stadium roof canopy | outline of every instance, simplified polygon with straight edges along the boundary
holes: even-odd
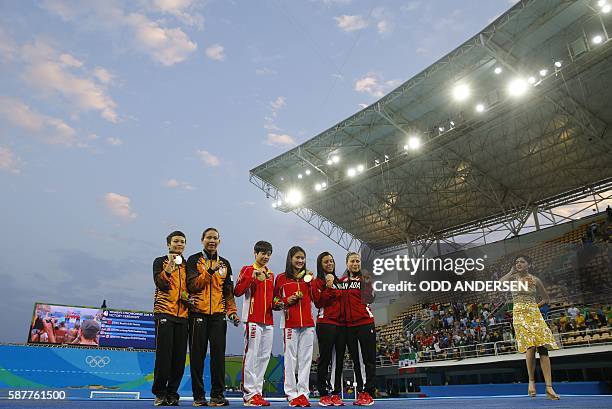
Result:
[[[475,36],[376,102],[293,149],[250,170],[250,180],[274,201],[279,210],[293,212],[348,250],[364,243],[380,251],[420,240],[441,239],[502,223],[516,230],[533,214],[609,189],[612,185],[612,137],[609,125],[612,119],[612,40],[612,13],[603,14],[596,1],[522,0]],[[468,86],[471,95],[461,103],[452,97],[457,85]],[[524,96],[511,96],[508,84],[518,78],[525,81],[514,85],[519,93],[524,87]],[[406,150],[405,146],[412,135],[421,139],[420,149]],[[298,189],[303,197],[289,197],[291,189]],[[352,177],[346,173],[350,167],[357,174]],[[337,164],[329,160],[335,156],[341,158]],[[476,104],[482,104],[482,113],[476,110]],[[315,184],[326,186],[317,191]]]

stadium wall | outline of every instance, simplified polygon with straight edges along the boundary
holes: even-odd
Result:
[[[151,389],[153,378],[154,352],[89,348],[54,347],[21,345],[0,345],[0,396],[6,396],[8,390],[64,390],[68,398],[80,399],[89,398],[92,391],[125,392],[139,392],[141,398],[152,398]],[[264,390],[268,395],[283,395],[283,356],[271,357],[266,373]],[[242,379],[242,356],[237,356],[226,357],[226,384],[238,390]],[[189,360],[188,355],[184,376],[178,392],[182,396],[192,396]],[[209,360],[205,360],[204,379],[206,390],[210,391]]]

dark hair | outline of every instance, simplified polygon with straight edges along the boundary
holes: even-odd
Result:
[[[257,253],[262,252],[266,253],[268,252],[272,253],[272,246],[269,242],[265,241],[258,241],[254,246],[254,252]]]
[[[346,256],[345,262],[348,262],[349,258],[354,255],[360,256],[360,254],[356,252],[348,252]]]
[[[205,229],[202,234],[201,240],[204,240],[206,233],[210,231],[215,231],[219,236],[219,232],[216,228],[212,227],[209,227]]]
[[[334,271],[332,272],[335,277],[335,261],[332,254],[328,252],[323,252],[317,256],[317,278],[319,278],[325,281],[325,277],[326,273],[323,268],[322,261],[324,257],[328,256],[332,257],[332,260],[334,260]]]
[[[186,241],[186,237],[184,233],[180,231],[177,230],[169,234],[166,239],[167,243],[167,245],[170,245],[172,238],[172,237],[177,236],[185,238]]]
[[[306,257],[306,253],[301,247],[297,246],[292,246],[289,250],[287,255],[285,271],[285,275],[289,278],[295,278],[294,272],[293,271],[292,260],[293,256],[299,252],[302,252]],[[304,263],[303,270],[306,270],[306,263]]]
[[[532,265],[533,264],[532,259],[528,256],[524,254],[520,254],[520,255],[515,256],[513,260],[513,264],[515,264],[517,259],[522,258],[530,265]]]

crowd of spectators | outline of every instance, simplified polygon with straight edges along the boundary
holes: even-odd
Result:
[[[391,336],[377,336],[377,358],[395,365],[408,354],[417,353],[421,358],[430,359],[462,358],[494,353],[494,343],[499,353],[514,352],[511,310],[506,308],[503,312],[491,313],[496,310],[494,305],[483,303],[457,303],[440,305],[436,303],[420,311],[415,317],[410,316],[404,320],[405,332]],[[555,332],[562,333],[600,329],[606,327],[612,327],[612,305],[570,306],[552,319]]]
[[[594,330],[612,326],[612,305],[602,306],[600,303],[592,306],[580,306],[582,307],[572,306],[568,307],[566,311],[561,312],[559,317],[553,320],[555,326],[559,333],[564,333],[576,331],[581,332],[588,330]]]
[[[461,354],[461,347],[466,347],[482,345],[484,354],[487,348],[493,348],[493,342],[506,341],[509,349],[513,338],[511,326],[507,320],[508,316],[497,317],[491,312],[495,309],[494,305],[483,303],[461,303],[443,304],[435,303],[424,309],[415,317],[408,317],[404,323],[405,333],[389,337],[379,337],[377,347],[377,356],[386,357],[394,364],[398,362],[402,355],[421,352],[426,355],[449,354]],[[415,330],[411,330],[411,324],[416,320],[427,321],[424,325]],[[450,351],[449,348],[456,348],[458,351]],[[501,347],[505,347],[502,342]]]

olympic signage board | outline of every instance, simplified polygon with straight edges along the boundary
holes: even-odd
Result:
[[[36,344],[77,345],[85,345],[105,347],[148,349],[155,349],[155,324],[152,312],[105,309],[89,307],[57,305],[36,303],[34,309],[32,320],[28,337],[28,343]]]

